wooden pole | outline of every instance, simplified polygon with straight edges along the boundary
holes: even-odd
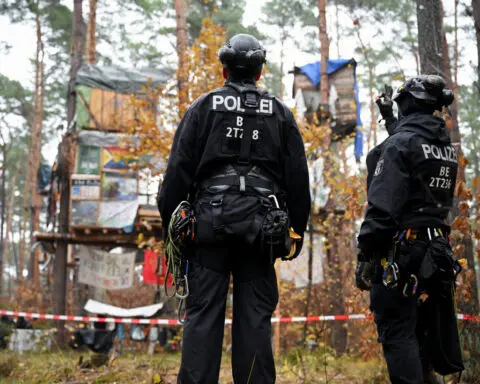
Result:
[[[326,0],[318,0],[319,18],[319,32],[321,48],[321,72],[320,76],[321,84],[320,82],[321,102],[322,108],[328,105],[329,89],[328,69],[329,49],[329,40],[327,32],[326,7]]]
[[[182,117],[187,107],[188,99],[187,80],[186,76],[187,76],[185,65],[185,57],[187,45],[187,39],[186,20],[184,0],[175,0],[176,20],[177,55],[178,59],[177,79],[178,83],[178,98],[179,116]]]
[[[44,75],[44,65],[43,60],[44,52],[40,15],[37,11],[36,20],[36,32],[37,46],[35,86],[34,109],[33,131],[31,147],[32,155],[31,186],[31,200],[32,204],[31,219],[31,230],[30,234],[32,239],[29,244],[34,244],[33,234],[40,229],[40,215],[41,197],[38,192],[38,171],[40,166],[42,133],[43,123]],[[31,251],[31,267],[33,282],[37,290],[40,289],[38,265],[40,253],[38,246],[34,251]]]
[[[8,144],[4,143],[3,148],[3,160],[2,171],[1,194],[2,203],[0,226],[0,279],[0,294],[1,296],[3,285],[3,274],[4,256],[6,253],[6,237],[8,237],[8,232],[4,238],[4,230],[6,207],[6,192],[5,194],[6,188],[5,186],[6,182],[6,171],[7,149],[7,145]]]
[[[280,354],[281,350],[281,331],[280,322],[279,322],[275,324],[274,329],[274,354],[277,358]],[[279,292],[279,300],[276,309],[276,315],[277,317],[281,317],[281,312],[280,289],[280,285],[281,281],[280,276],[280,264],[281,262],[278,258],[275,265],[276,279],[277,277],[277,284]]]
[[[73,135],[67,132],[59,146],[59,157],[57,169],[60,186],[60,206],[58,231],[61,233],[69,233],[70,180],[73,164],[72,154],[73,146]],[[75,85],[76,77],[82,63],[82,57],[84,42],[84,30],[82,12],[82,0],[74,0],[74,4],[72,28],[72,57],[67,99],[67,121],[69,128],[73,120],[75,113]],[[60,238],[57,243],[54,267],[53,302],[54,312],[62,314],[66,312],[67,267],[68,239]],[[63,320],[57,323],[58,334],[57,341],[60,347],[65,346],[65,330]]]
[[[96,64],[96,16],[97,0],[89,0],[89,16],[87,30],[86,38],[85,61],[88,64]]]

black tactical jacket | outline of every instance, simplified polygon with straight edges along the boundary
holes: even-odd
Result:
[[[359,247],[367,254],[375,252],[383,252],[391,246],[393,236],[398,229],[433,227],[445,226],[445,220],[452,206],[457,173],[457,155],[451,143],[443,120],[424,113],[414,113],[401,119],[391,136],[384,142],[380,157],[376,165],[368,192],[368,207],[358,238]]]
[[[292,113],[281,101],[269,95],[266,91],[258,89],[252,84],[240,84],[245,87],[258,90],[261,96],[257,110],[250,110],[242,105],[240,93],[227,82],[225,86],[203,95],[194,102],[187,111],[176,132],[165,176],[158,195],[158,206],[164,223],[168,223],[176,206],[194,192],[194,186],[213,175],[220,169],[229,164],[235,165],[238,160],[244,132],[251,131],[251,142],[250,159],[251,165],[264,169],[286,194],[286,202],[292,226],[297,233],[303,234],[307,224],[310,206],[309,176],[303,141]]]

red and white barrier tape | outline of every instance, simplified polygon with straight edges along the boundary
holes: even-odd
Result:
[[[37,319],[60,320],[78,322],[98,322],[113,323],[136,324],[165,325],[181,325],[177,319],[152,319],[130,318],[110,318],[83,316],[56,315],[52,314],[44,314],[4,310],[0,310],[0,315],[4,315],[12,317],[22,317],[30,319]],[[350,315],[328,315],[320,316],[298,317],[281,317],[272,318],[272,323],[284,323],[334,321],[361,320],[374,318],[371,314],[354,314]],[[476,316],[463,314],[457,314],[458,320],[480,322],[480,316]],[[232,319],[226,319],[224,323],[228,325],[232,323]]]

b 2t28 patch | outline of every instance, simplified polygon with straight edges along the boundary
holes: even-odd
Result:
[[[245,140],[245,132],[248,131],[251,137],[252,152],[260,155],[259,150],[260,149],[263,136],[263,128],[255,126],[253,129],[246,129],[246,124],[255,124],[256,119],[248,119],[241,115],[237,115],[222,122],[222,127],[221,131],[222,139],[222,153],[229,154],[239,154],[243,140]]]

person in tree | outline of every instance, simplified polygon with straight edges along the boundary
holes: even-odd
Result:
[[[271,342],[271,318],[278,301],[278,290],[274,266],[275,258],[291,259],[298,256],[302,247],[301,238],[290,247],[289,226],[301,237],[306,229],[310,208],[309,176],[303,141],[292,113],[282,102],[256,86],[266,59],[266,52],[254,36],[239,33],[218,51],[226,82],[224,86],[203,95],[189,107],[176,132],[164,180],[159,191],[158,204],[164,226],[168,225],[176,206],[187,198],[195,208],[196,224],[194,245],[187,250],[189,295],[186,300],[186,306],[181,365],[177,381],[182,384],[218,383],[222,351],[226,303],[230,278],[233,274],[232,372],[235,383],[274,383],[276,378]]]
[[[399,88],[394,98],[399,108],[400,120],[396,122],[393,132],[382,145],[379,158],[375,165],[368,190],[368,208],[358,236],[358,261],[356,271],[356,285],[363,290],[370,290],[371,306],[392,383],[440,383],[433,370],[444,375],[464,370],[459,343],[453,294],[456,276],[461,268],[454,256],[448,240],[449,230],[446,220],[452,206],[457,174],[457,155],[452,145],[443,119],[435,117],[434,113],[453,103],[453,92],[445,87],[442,77],[429,75],[412,78]]]

